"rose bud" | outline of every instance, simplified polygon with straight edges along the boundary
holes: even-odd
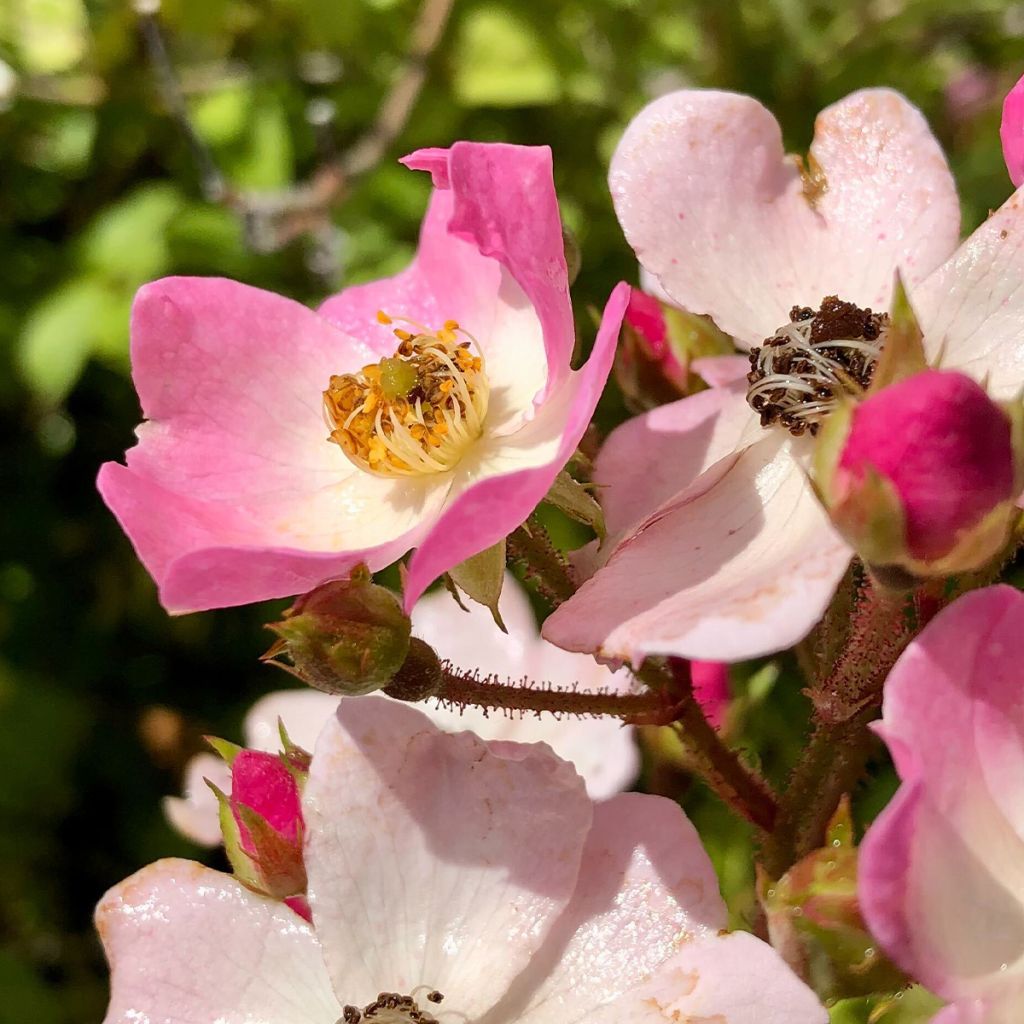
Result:
[[[268,661],[287,654],[294,673],[311,686],[329,693],[341,695],[363,695],[377,690],[389,683],[408,655],[411,624],[395,594],[373,582],[367,570],[357,567],[348,579],[325,583],[299,598],[282,620],[268,626],[280,639],[265,656]]]
[[[250,889],[278,899],[301,896],[306,892],[306,877],[302,850],[304,828],[301,805],[301,789],[308,774],[310,755],[293,744],[283,735],[285,750],[279,755],[241,748],[222,740],[211,738],[210,743],[231,768],[231,792],[227,795],[211,783],[220,805],[220,821],[226,853],[237,878]]]
[[[913,579],[976,570],[997,556],[1007,543],[1018,513],[1015,502],[1024,481],[1021,404],[994,402],[977,382],[958,372],[923,369],[838,410],[815,455],[815,484],[836,526],[883,582],[910,584]]]

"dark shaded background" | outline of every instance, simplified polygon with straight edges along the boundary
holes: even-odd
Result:
[[[393,163],[404,151],[463,138],[552,144],[564,216],[582,244],[583,268],[574,290],[582,336],[589,343],[588,305],[600,305],[616,280],[635,276],[604,187],[605,166],[625,122],[651,95],[688,84],[751,92],[779,114],[790,149],[805,149],[817,110],[861,85],[891,84],[922,107],[951,156],[970,227],[1010,194],[998,144],[998,105],[1024,66],[1024,4],[993,0],[964,5],[961,0],[708,0],[526,0],[504,4],[458,0],[420,101],[399,145],[334,211],[333,223],[271,255],[252,252],[236,214],[203,200],[193,158],[157,94],[128,5],[98,0],[0,0],[0,496],[0,823],[0,1021],[69,1024],[102,1018],[106,971],[90,926],[91,907],[107,887],[153,858],[197,852],[167,828],[158,805],[205,731],[236,737],[242,713],[256,697],[285,679],[256,663],[272,608],[258,607],[169,619],[156,603],[154,588],[93,488],[97,467],[129,447],[139,411],[127,374],[127,311],[135,287],[167,273],[219,273],[315,303],[336,286],[397,271],[412,254],[428,183]],[[170,53],[184,83],[192,118],[227,179],[240,189],[281,189],[365,131],[401,58],[415,0],[171,0],[161,11]],[[741,669],[736,683],[756,712],[745,716],[746,741],[775,773],[800,741],[801,701],[784,663],[782,677]],[[749,860],[741,829],[728,827],[712,806],[695,799],[728,893],[748,882]],[[606,424],[622,415],[613,394],[602,408]],[[876,807],[890,783],[885,781],[862,804]]]

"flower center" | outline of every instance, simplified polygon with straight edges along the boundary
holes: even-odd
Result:
[[[376,999],[361,1009],[347,1004],[343,1009],[343,1015],[336,1024],[370,1024],[437,1024],[437,1019],[428,1011],[420,1008],[414,996],[388,992],[381,992]],[[439,1004],[444,998],[440,992],[434,990],[426,993],[425,999],[430,1003]]]
[[[356,373],[331,376],[328,389],[323,393],[325,417],[331,431],[330,438],[358,468],[382,477],[409,476],[444,472],[453,468],[482,432],[490,393],[479,344],[452,319],[435,331],[403,318],[394,318],[411,325],[415,330],[394,329],[400,343],[394,355],[366,366]],[[394,319],[379,311],[378,320],[389,325]]]
[[[817,433],[821,423],[835,408],[843,395],[859,395],[869,385],[883,346],[889,322],[888,314],[860,308],[835,296],[827,296],[817,310],[806,307],[792,307],[789,323],[781,327],[758,348],[750,350],[747,402],[760,416],[762,426],[780,425],[796,436]]]

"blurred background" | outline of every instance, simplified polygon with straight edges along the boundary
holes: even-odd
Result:
[[[158,800],[178,789],[181,767],[207,732],[238,738],[241,715],[258,695],[285,685],[286,677],[256,662],[268,639],[261,627],[280,606],[239,609],[171,619],[158,607],[153,586],[93,488],[98,465],[129,448],[139,411],[127,368],[128,309],[141,283],[165,274],[223,274],[313,303],[343,285],[396,272],[412,255],[429,182],[394,162],[404,152],[461,138],[551,144],[564,218],[579,239],[584,266],[573,290],[584,344],[593,332],[586,307],[601,305],[615,281],[636,276],[605,191],[605,167],[625,123],[650,97],[693,84],[751,93],[777,112],[790,150],[805,150],[817,110],[862,85],[891,84],[921,106],[949,154],[963,197],[966,228],[1010,194],[997,136],[1001,98],[1024,69],[1024,4],[998,0],[519,0],[179,0],[133,7],[119,0],[0,0],[0,524],[0,1022],[66,1024],[101,1020],[106,1000],[105,966],[91,927],[91,909],[105,889],[150,860],[170,854],[217,859],[172,834]],[[791,665],[741,666],[733,681],[744,712],[734,723],[738,741],[760,752],[767,773],[778,776],[799,744],[804,711]],[[687,805],[703,827],[740,921],[751,873],[747,839],[701,793],[690,793]],[[893,784],[885,771],[857,805],[869,817]],[[625,415],[613,392],[602,407],[605,426]],[[645,786],[664,789],[664,768],[647,772]],[[837,1011],[837,1020],[865,1020],[863,1007]],[[426,76],[406,126],[400,114]],[[342,186],[338,169],[362,173]]]

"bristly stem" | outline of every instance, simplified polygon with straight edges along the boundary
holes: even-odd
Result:
[[[764,867],[775,878],[822,843],[828,822],[843,795],[851,792],[858,782],[875,741],[869,729],[881,705],[883,686],[888,673],[914,634],[913,601],[911,595],[893,595],[867,579],[862,579],[853,611],[847,643],[828,675],[807,691],[815,707],[815,728],[786,788],[776,827],[764,846]]]
[[[635,675],[654,689],[667,689],[676,701],[676,716],[672,726],[687,750],[689,766],[725,804],[764,833],[773,831],[778,814],[777,798],[766,781],[755,772],[743,764],[737,752],[731,749],[708,721],[693,691],[690,661],[670,657],[663,663],[648,660]]]
[[[566,558],[554,545],[539,518],[535,514],[507,537],[507,556],[509,564],[520,568],[527,580],[533,582],[543,597],[555,608],[575,594],[578,585],[572,568]]]

